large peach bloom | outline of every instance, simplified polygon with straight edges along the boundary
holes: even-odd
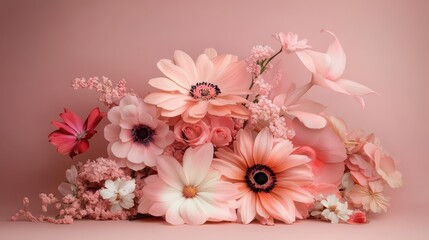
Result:
[[[297,211],[295,203],[313,203],[313,195],[303,187],[313,181],[313,175],[311,169],[307,164],[311,159],[303,155],[292,154],[294,149],[292,143],[286,139],[275,141],[273,136],[268,128],[264,128],[260,132],[254,139],[250,130],[240,130],[237,136],[237,140],[234,144],[234,151],[225,148],[218,150],[215,154],[217,158],[213,162],[213,167],[221,171],[225,178],[236,185],[240,193],[238,203],[239,204],[238,213],[242,222],[247,224],[256,218],[263,224],[273,224],[275,219],[282,221],[289,224],[294,222],[297,217]]]
[[[226,54],[218,56],[214,49],[207,49],[204,54],[200,55],[194,63],[191,57],[182,51],[177,50],[174,54],[174,60],[163,59],[158,62],[157,66],[166,77],[162,77],[150,79],[148,84],[162,91],[151,93],[145,98],[145,102],[156,105],[162,109],[161,115],[167,117],[173,117],[181,115],[184,121],[190,123],[195,123],[206,116],[207,113],[217,116],[230,116],[245,119],[249,116],[248,110],[241,104],[248,101],[240,95],[245,95],[250,93],[249,88],[252,80],[246,70],[246,64],[242,61],[237,61],[237,57],[232,55]]]

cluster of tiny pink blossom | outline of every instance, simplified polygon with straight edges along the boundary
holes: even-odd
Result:
[[[246,63],[247,65],[246,70],[256,76],[260,74],[265,69],[262,69],[264,64],[267,59],[273,55],[274,51],[270,46],[266,45],[258,45],[253,47],[251,51],[251,55],[246,59]],[[271,68],[271,65],[267,65],[267,69]]]
[[[130,92],[126,85],[126,81],[123,79],[118,81],[114,86],[111,80],[106,77],[102,77],[102,81],[97,77],[92,77],[88,79],[82,78],[77,78],[72,81],[72,86],[75,90],[82,89],[86,89],[91,90],[95,89],[96,91],[101,93],[101,96],[97,99],[102,102],[109,107],[115,106],[118,101],[126,94]]]
[[[254,79],[253,82],[255,86],[259,90],[254,101],[250,103],[248,107],[251,114],[249,118],[249,123],[253,125],[260,123],[267,125],[275,137],[289,138],[293,137],[293,131],[289,129],[286,125],[286,119],[281,114],[282,108],[273,103],[269,96],[273,86],[264,80],[265,79],[260,75]],[[275,79],[277,79],[279,75],[276,75]]]
[[[60,192],[64,194],[62,201],[58,199],[52,194],[40,194],[39,197],[42,202],[42,212],[47,213],[49,205],[54,205],[58,211],[58,216],[52,217],[41,215],[37,218],[28,210],[29,200],[27,197],[23,199],[23,209],[19,210],[11,219],[16,220],[21,216],[33,222],[48,222],[62,224],[72,223],[74,219],[112,220],[124,220],[137,215],[137,207],[135,206],[128,209],[122,209],[118,211],[111,210],[111,200],[103,198],[102,194],[100,193],[108,180],[114,180],[121,179],[127,181],[132,179],[130,170],[125,168],[120,168],[115,161],[104,158],[99,158],[95,160],[89,160],[84,164],[80,163],[74,166],[78,174],[73,174],[66,184],[70,185],[72,189],[76,189],[76,191],[65,192],[63,183],[59,188]],[[155,173],[155,171],[149,168],[132,173],[138,188],[134,191],[135,197],[133,201],[138,202],[143,195],[142,189],[145,184],[144,180],[147,176]]]
[[[249,109],[251,113],[249,119],[249,123],[258,127],[257,124],[267,125],[275,137],[290,138],[294,135],[293,131],[289,129],[286,125],[286,118],[280,115],[281,108],[274,104],[270,99],[265,96],[260,96],[257,101],[249,104]]]

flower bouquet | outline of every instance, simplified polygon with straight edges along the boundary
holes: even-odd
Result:
[[[107,78],[76,78],[72,84],[72,88],[95,90],[100,94],[99,99],[107,109],[104,113],[97,107],[92,110],[84,121],[68,108],[60,115],[62,121],[51,121],[57,129],[47,136],[59,153],[73,158],[88,151],[89,142],[101,120],[107,116],[109,123],[104,127],[103,134],[108,143],[106,153],[100,153],[100,158],[74,163],[66,172],[66,180],[57,187],[63,198],[57,198],[52,194],[40,194],[43,212],[47,212],[48,206],[53,206],[58,212],[57,216],[33,215],[28,209],[29,199],[23,198],[24,207],[13,216],[13,220],[23,217],[32,221],[44,221],[56,223],[71,223],[77,219],[111,220],[136,219],[149,216],[162,217],[170,224],[203,224],[208,221],[227,221],[247,224],[254,221],[269,225],[279,222],[291,224],[298,219],[317,219],[334,223],[365,223],[369,214],[388,211],[389,199],[383,193],[385,187],[397,188],[402,185],[401,173],[396,170],[396,162],[383,150],[377,137],[359,130],[349,130],[342,119],[324,114],[325,105],[303,98],[309,89],[316,86],[351,96],[364,108],[363,95],[375,93],[370,88],[342,77],[346,62],[345,53],[333,32],[323,31],[332,37],[333,41],[326,52],[312,51],[306,40],[301,40],[293,33],[273,35],[281,45],[278,53],[268,46],[256,45],[247,59],[241,60],[230,54],[218,54],[213,48],[208,48],[194,60],[183,51],[175,51],[172,59],[161,59],[157,65],[163,76],[150,79],[148,84],[157,90],[144,97],[129,89],[124,79],[115,84]],[[273,69],[274,60],[281,54],[297,57],[311,73],[311,81],[297,88],[293,82],[282,79],[282,71]],[[288,86],[282,94],[274,95],[272,90],[278,87],[280,81]]]

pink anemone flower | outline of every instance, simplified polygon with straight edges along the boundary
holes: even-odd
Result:
[[[64,122],[52,121],[52,125],[59,128],[59,129],[50,133],[48,137],[50,143],[57,147],[57,151],[61,154],[66,155],[68,154],[71,158],[88,150],[89,146],[89,139],[98,131],[94,130],[99,123],[105,115],[106,113],[100,112],[99,108],[94,108],[89,114],[87,118],[83,124],[81,118],[71,111],[64,109],[64,113],[61,113],[60,116]]]
[[[263,128],[254,139],[251,130],[240,130],[237,134],[237,140],[234,144],[234,152],[227,148],[221,148],[215,153],[216,157],[212,164],[214,168],[220,170],[226,179],[234,184],[239,189],[238,210],[239,219],[246,225],[256,218],[263,224],[273,225],[275,219],[291,224],[296,220],[297,209],[295,203],[312,203],[314,200],[312,195],[304,186],[312,183],[313,177],[311,169],[307,164],[310,160],[306,155],[291,154],[294,149],[292,143],[286,139],[275,141],[271,131],[267,128]]]
[[[341,181],[345,168],[345,161],[347,157],[345,148],[341,140],[333,130],[327,126],[321,129],[312,129],[306,128],[303,124],[296,120],[292,121],[292,127],[295,132],[295,135],[292,141],[294,145],[300,147],[294,152],[300,154],[304,154],[310,157],[312,160],[310,164],[313,170],[315,183],[325,183],[338,185]]]
[[[164,122],[158,119],[156,107],[145,103],[142,99],[131,95],[126,95],[120,102],[118,106],[112,108],[108,113],[108,118],[111,123],[105,127],[104,132],[105,139],[109,142],[108,148],[109,156],[117,160],[121,166],[127,166],[134,170],[140,170],[147,166],[154,167],[159,156],[163,153],[165,148],[174,142],[174,136],[173,132],[169,130],[169,126]]]
[[[376,92],[363,85],[347,79],[340,78],[344,71],[346,64],[346,57],[343,49],[336,36],[331,32],[323,29],[322,32],[326,32],[333,36],[335,40],[329,47],[326,53],[317,52],[311,50],[307,50],[296,52],[297,55],[307,69],[313,73],[312,78],[313,83],[340,93],[352,96],[364,107],[365,105],[363,98],[361,96]]]
[[[205,117],[207,113],[216,116],[229,116],[242,119],[247,119],[249,115],[248,110],[241,104],[248,102],[243,96],[250,93],[249,88],[251,83],[251,79],[246,69],[246,65],[244,61],[237,61],[237,57],[232,55],[227,54],[218,56],[214,49],[207,49],[204,54],[200,55],[195,62],[185,53],[179,50],[174,52],[174,61],[163,59],[158,62],[157,67],[164,73],[166,77],[153,78],[149,80],[149,84],[162,91],[151,93],[145,98],[145,102],[155,105],[162,109],[161,115],[167,117],[173,117],[181,115],[184,121],[190,123],[195,123]]]

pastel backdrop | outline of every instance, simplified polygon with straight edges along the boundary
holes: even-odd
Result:
[[[405,185],[401,188],[387,193],[391,196],[391,207],[388,213],[375,217],[372,229],[392,229],[383,223],[398,224],[404,221],[420,221],[420,225],[408,222],[403,227],[416,239],[421,236],[429,198],[427,187],[429,163],[427,156],[429,129],[428,65],[429,41],[429,4],[425,1],[395,1],[383,0],[345,1],[339,0],[317,1],[252,1],[182,1],[128,0],[124,1],[44,0],[0,0],[0,68],[1,84],[0,91],[1,127],[0,154],[0,214],[2,223],[15,230],[36,229],[33,225],[12,224],[4,222],[19,208],[22,197],[29,196],[36,210],[38,192],[57,192],[57,186],[64,178],[64,171],[74,163],[105,154],[106,143],[102,135],[105,119],[97,129],[99,133],[92,139],[90,150],[72,160],[57,154],[55,148],[48,143],[47,135],[54,130],[49,121],[57,119],[65,106],[84,117],[95,105],[107,110],[96,99],[96,94],[85,91],[74,91],[70,86],[71,80],[77,77],[106,76],[113,80],[125,79],[135,92],[143,96],[152,90],[147,83],[149,78],[161,76],[155,65],[159,59],[172,57],[174,50],[180,49],[195,57],[207,47],[214,47],[220,52],[237,54],[242,59],[248,56],[253,45],[268,44],[278,50],[280,46],[273,37],[272,33],[291,31],[308,40],[315,50],[324,52],[332,39],[328,34],[319,33],[322,28],[336,33],[346,52],[347,64],[344,76],[370,87],[380,94],[365,97],[367,106],[364,110],[351,98],[316,87],[308,95],[328,106],[327,113],[344,118],[351,128],[361,128],[377,134],[388,151],[399,162],[399,169],[403,172]],[[307,81],[311,76],[294,56],[284,56],[280,64],[287,80]],[[315,224],[302,222],[294,233],[306,233],[305,224]],[[245,231],[253,226],[235,228],[228,226],[230,232]],[[281,236],[282,231],[273,227],[272,236]],[[331,226],[317,224],[316,230]],[[205,235],[204,231],[196,230],[196,236]],[[115,224],[108,223],[109,229],[115,229]],[[338,232],[347,227],[336,226]],[[260,233],[268,231],[258,226]],[[132,232],[138,234],[136,228]]]

